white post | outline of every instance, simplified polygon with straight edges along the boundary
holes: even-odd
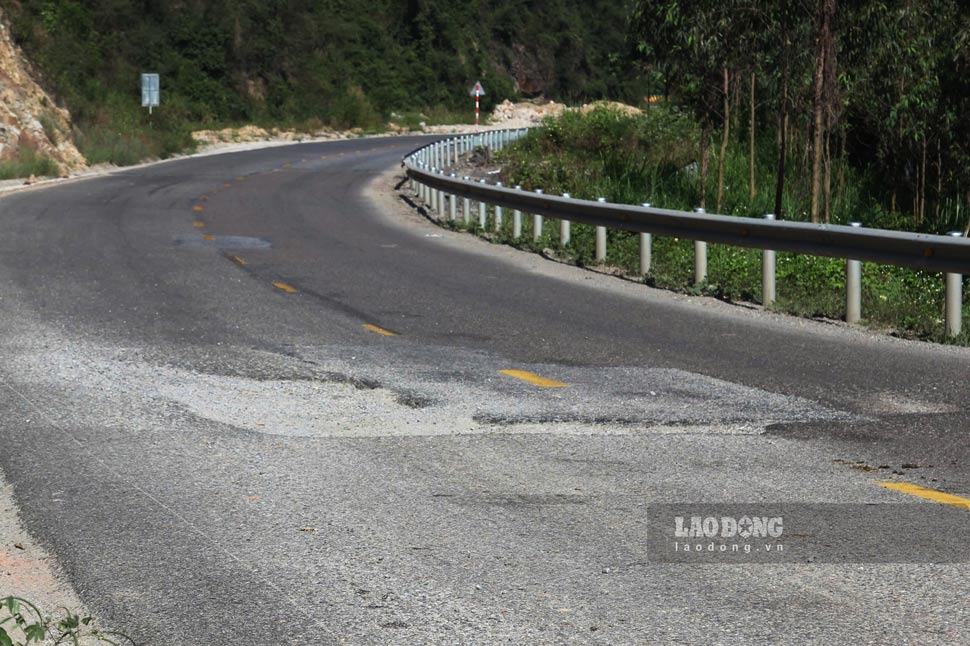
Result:
[[[501,230],[503,217],[503,207],[499,205],[493,205],[494,217],[494,227],[497,232]],[[500,188],[503,186],[502,182],[496,182],[495,186]]]
[[[485,201],[479,201],[479,228],[484,231],[487,226],[487,205]],[[481,179],[479,183],[483,185],[487,183],[485,179]]]
[[[946,331],[947,337],[953,338],[959,336],[962,330],[963,275],[954,273],[946,273],[945,321]],[[962,231],[950,231],[947,235],[957,237],[962,237]]]
[[[605,262],[607,253],[607,232],[605,226],[596,226],[596,240],[595,249],[596,261],[601,263]],[[606,197],[601,197],[596,200],[600,203],[606,203]]]
[[[846,263],[846,322],[851,324],[858,323],[861,319],[862,304],[861,271],[861,261],[849,259]],[[858,228],[862,226],[860,222],[850,222],[849,226]]]
[[[650,233],[640,233],[640,274],[645,275],[649,273],[651,268],[652,254],[652,237]],[[645,208],[651,208],[651,203],[642,203],[641,206]]]
[[[569,244],[571,237],[571,222],[568,220],[560,220],[560,246],[564,248]],[[571,199],[571,195],[568,193],[563,193],[562,196],[567,199]]]
[[[763,250],[762,302],[765,307],[772,305],[776,299],[776,252],[773,250]],[[764,214],[766,220],[774,221],[776,217],[775,214]]]
[[[513,238],[516,239],[520,238],[522,233],[522,214],[521,210],[515,209],[513,212]],[[522,186],[517,184],[514,188],[517,190],[522,190]]]
[[[703,283],[707,278],[707,243],[699,240],[695,242],[695,284]],[[696,208],[695,213],[702,214],[707,212],[702,208]]]
[[[543,224],[543,216],[538,214],[533,214],[533,242],[539,242],[542,234]],[[543,189],[535,189],[536,194],[543,194]]]

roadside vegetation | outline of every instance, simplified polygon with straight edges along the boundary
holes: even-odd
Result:
[[[629,18],[629,54],[635,66],[665,99],[636,116],[607,111],[565,115],[503,152],[505,182],[581,197],[680,209],[706,208],[709,212],[827,223],[862,222],[864,226],[931,233],[970,232],[970,71],[970,16],[959,1],[852,3],[827,0],[804,3],[750,2],[746,0],[644,0],[634,3]],[[865,263],[863,314],[870,324],[907,336],[943,340],[943,276]],[[685,240],[655,239],[652,272],[646,279],[651,284],[733,300],[760,301],[760,252],[713,245],[709,249],[709,279],[704,285],[692,285],[693,244]],[[836,319],[844,317],[844,264],[842,260],[778,254],[778,309],[798,314]],[[608,262],[632,273],[637,270],[638,236],[611,231]],[[592,263],[595,235],[590,227],[577,226],[566,252],[578,264]],[[555,223],[549,223],[541,244],[556,247]]]
[[[0,162],[0,180],[4,180],[18,178],[56,176],[60,174],[60,168],[54,160],[40,155],[30,147],[22,147],[16,159]]]
[[[45,616],[37,606],[28,600],[14,596],[0,598],[0,646],[23,646],[49,644],[79,646],[83,644],[110,646],[133,645],[133,641],[125,635],[96,628],[92,617],[84,616],[62,609],[58,618]]]
[[[585,113],[570,112],[532,132],[499,154],[505,185],[521,184],[526,189],[542,188],[547,194],[569,193],[576,198],[634,204],[648,202],[657,207],[690,210],[702,203],[697,161],[701,153],[702,130],[690,113],[672,104],[658,104],[637,115],[604,108]],[[944,336],[943,310],[944,282],[942,274],[865,263],[863,270],[863,313],[869,325],[908,337],[942,341]],[[694,241],[654,236],[652,269],[644,279],[649,284],[682,292],[708,295],[732,301],[761,302],[761,251],[710,244],[707,282],[699,285],[693,283]],[[777,262],[778,297],[774,309],[802,316],[836,319],[845,317],[845,260],[780,253]],[[878,183],[863,170],[845,163],[836,170],[844,185],[832,206],[831,221],[841,224],[858,218],[868,226],[896,229],[903,219],[880,206]],[[733,141],[726,150],[722,210],[725,214],[759,217],[773,209],[770,190],[752,200],[748,191],[750,177],[749,146]],[[540,243],[532,244],[531,219],[525,217],[523,237],[515,241],[507,217],[504,230],[494,237],[498,241],[540,250],[548,249],[581,266],[595,265],[595,228],[573,223],[570,243],[560,250],[558,221],[546,221]],[[634,277],[639,269],[639,236],[633,232],[609,231],[607,263]],[[809,220],[810,175],[793,173],[784,190],[783,201],[790,219]],[[773,185],[773,141],[756,141],[753,178],[757,184]],[[719,151],[711,152],[711,164],[720,167]],[[803,152],[793,148],[791,163],[797,164]],[[715,197],[716,186],[710,186],[706,196],[709,202]]]
[[[325,3],[296,0],[217,0],[206,2],[118,0],[86,3],[76,0],[0,0],[11,34],[41,74],[42,85],[72,112],[80,151],[91,161],[129,164],[148,157],[163,157],[192,148],[191,131],[254,125],[311,131],[323,127],[379,132],[399,113],[405,126],[473,120],[473,104],[468,90],[477,79],[487,88],[481,107],[486,113],[501,100],[540,95],[572,102],[613,96],[633,98],[641,93],[637,75],[630,73],[625,53],[628,12],[621,2],[557,0],[526,7],[516,0],[456,3],[442,0]],[[151,117],[140,105],[139,74],[152,71],[161,75],[161,105]]]

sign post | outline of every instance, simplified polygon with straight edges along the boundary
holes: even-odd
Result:
[[[475,97],[475,126],[479,125],[480,119],[480,97],[485,95],[485,91],[480,81],[476,81],[475,85],[472,88],[470,93]]]
[[[148,107],[150,116],[154,107],[158,107],[160,99],[160,91],[159,74],[155,73],[143,73],[141,77],[142,107]]]

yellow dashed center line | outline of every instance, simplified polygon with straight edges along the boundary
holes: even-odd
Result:
[[[247,261],[240,257],[235,255],[230,255],[232,256],[228,256],[228,259],[238,265],[244,266],[248,264]]]
[[[223,186],[223,188],[231,188],[232,186],[232,184],[230,183],[224,183]]]
[[[381,335],[391,337],[399,335],[396,333],[372,324],[363,324],[362,326],[363,328]]]
[[[931,500],[943,504],[953,505],[965,509],[970,510],[970,499],[954,495],[923,487],[912,483],[882,482],[880,486],[902,492],[911,495]]]
[[[557,388],[570,386],[567,383],[545,378],[534,373],[520,370],[501,370],[500,373],[518,379],[525,381],[539,387],[548,388]]]
[[[284,282],[276,281],[271,284],[275,287],[287,293],[297,293],[298,291],[296,288]]]
[[[196,228],[204,228],[205,226],[204,222],[197,220],[193,222],[193,226]]]
[[[192,209],[196,212],[202,212],[204,209],[204,207],[200,205],[197,205]]]
[[[202,235],[202,239],[206,241],[213,241],[215,240],[215,236],[211,235]]]

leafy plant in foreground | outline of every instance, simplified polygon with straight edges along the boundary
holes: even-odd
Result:
[[[133,640],[122,634],[109,631],[103,631],[93,626],[93,619],[89,616],[83,617],[64,608],[59,618],[45,617],[38,607],[28,600],[14,596],[0,598],[0,646],[27,646],[32,643],[41,644],[69,644],[76,646],[84,644],[120,646],[122,644],[134,644]]]

